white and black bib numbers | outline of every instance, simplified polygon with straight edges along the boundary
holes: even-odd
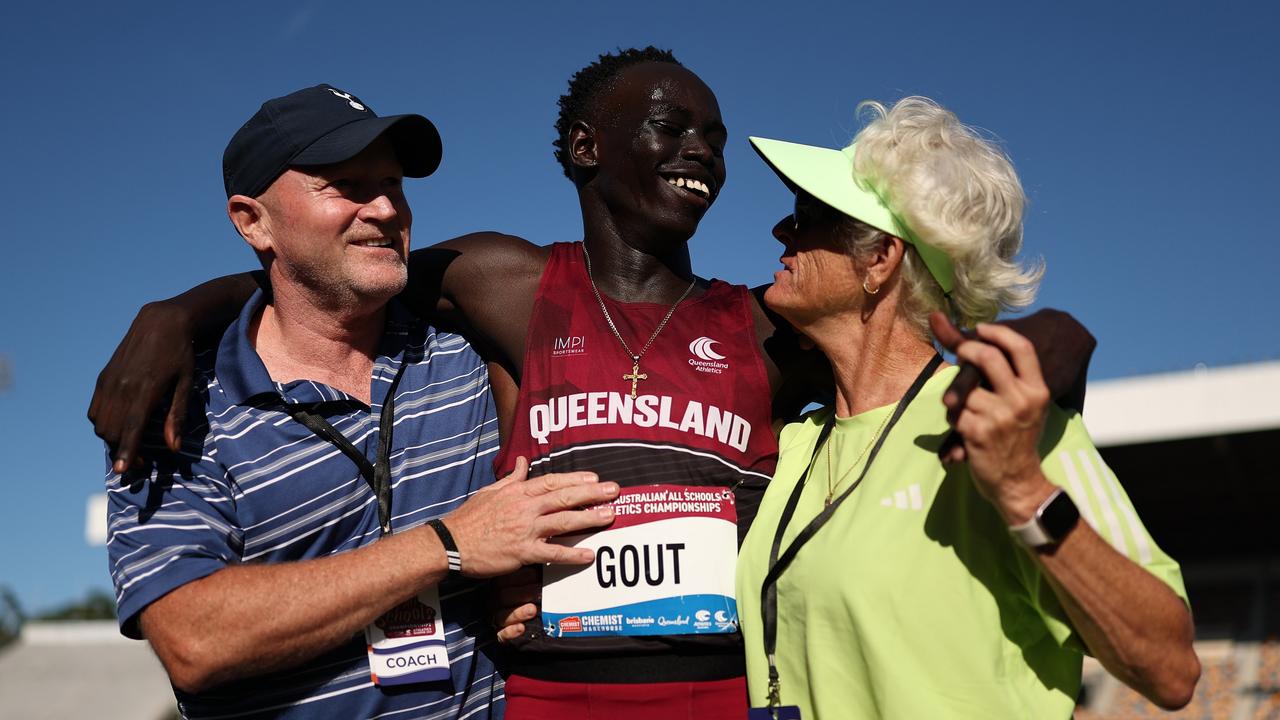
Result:
[[[554,542],[595,550],[596,562],[586,567],[551,566],[545,569],[542,608],[545,633],[552,637],[573,637],[733,633],[739,629],[734,585],[737,550],[737,516],[733,492],[727,488],[651,485],[623,489],[614,504],[616,521],[606,530],[557,538]]]

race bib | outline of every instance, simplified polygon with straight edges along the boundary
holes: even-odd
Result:
[[[607,530],[554,538],[553,542],[595,550],[595,563],[585,567],[549,566],[544,569],[542,612],[545,633],[552,637],[580,637],[630,635],[666,635],[732,633],[739,629],[734,586],[737,549],[737,516],[733,492],[729,488],[652,485],[623,489],[613,504],[616,520]]]
[[[437,586],[431,586],[381,616],[365,629],[372,680],[378,686],[388,686],[422,682],[446,680],[450,679],[449,662],[444,635],[444,628]]]

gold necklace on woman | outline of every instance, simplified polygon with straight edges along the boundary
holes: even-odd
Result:
[[[584,242],[582,249],[590,286],[608,326],[632,361],[632,373],[622,375],[622,380],[631,382],[631,398],[637,398],[637,386],[639,381],[648,379],[647,373],[640,373],[640,360],[666,325],[680,304],[692,291],[697,281],[696,275],[686,289],[672,305],[638,353],[633,352],[617,328],[594,281],[590,258]]]
[[[824,503],[825,508],[832,504],[836,490],[850,475],[880,436],[892,413],[887,413],[868,443],[859,454],[850,467],[840,476],[838,481],[833,482],[832,475],[832,453],[831,448],[833,436],[829,436],[825,442],[828,467],[827,472],[827,479],[828,491]]]

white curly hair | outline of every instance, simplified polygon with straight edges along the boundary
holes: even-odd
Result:
[[[995,144],[961,122],[956,115],[928,98],[912,95],[888,107],[871,100],[858,105],[859,114],[873,117],[856,136],[855,174],[871,186],[921,240],[946,253],[955,265],[955,286],[951,299],[962,327],[992,320],[1003,310],[1017,310],[1032,303],[1044,268],[1040,260],[1025,268],[1014,259],[1022,244],[1022,218],[1026,197],[1010,159]],[[927,316],[935,309],[946,309],[944,295],[917,254],[908,251],[905,255],[901,277],[905,284],[900,313],[923,334],[928,334]],[[856,261],[874,251],[883,233],[849,217],[844,235],[848,250]]]

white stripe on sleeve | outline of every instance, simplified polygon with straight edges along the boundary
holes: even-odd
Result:
[[[1109,542],[1123,555],[1129,556],[1128,547],[1111,501],[1094,466],[1090,460],[1087,450],[1081,449],[1077,451],[1077,455],[1087,475],[1099,505],[1102,516],[1107,525]]]
[[[1152,562],[1152,553],[1148,536],[1138,519],[1132,505],[1122,496],[1120,484],[1095,448],[1093,452],[1093,457],[1097,464],[1102,470],[1102,475],[1110,491],[1115,503],[1119,508],[1136,546],[1139,564],[1148,565]]]
[[[1058,454],[1068,481],[1070,494],[1076,501],[1079,511],[1089,525],[1096,531],[1099,528],[1092,509],[1092,504],[1068,451],[1062,450]]]

